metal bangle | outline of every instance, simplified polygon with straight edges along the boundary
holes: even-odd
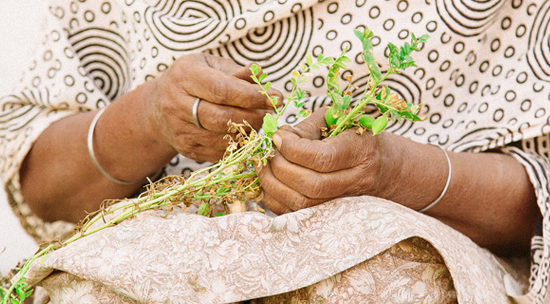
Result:
[[[193,105],[192,110],[192,114],[195,125],[201,129],[205,129],[204,128],[201,124],[198,117],[198,107],[201,100],[200,98],[196,98]]]
[[[129,185],[136,184],[141,181],[134,181],[130,182],[118,179],[110,175],[102,168],[97,160],[94,152],[93,143],[93,137],[96,125],[99,119],[103,113],[106,108],[101,108],[97,113],[93,119],[89,127],[87,138],[87,146],[89,154],[94,165],[101,174],[109,180],[118,184],[125,185]]]
[[[425,207],[419,210],[417,212],[424,213],[433,207],[442,200],[448,190],[448,189],[450,185],[452,174],[452,165],[450,159],[446,150],[439,146],[438,146],[443,152],[447,160],[448,166],[448,175],[446,183],[442,192],[439,196],[439,197]]]

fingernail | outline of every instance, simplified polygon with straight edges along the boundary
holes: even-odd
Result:
[[[280,148],[282,144],[282,139],[278,134],[274,134],[272,139],[273,141],[273,142],[277,148],[277,149],[281,149]]]

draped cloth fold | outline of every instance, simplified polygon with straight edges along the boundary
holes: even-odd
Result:
[[[260,298],[262,303],[276,303],[285,299],[304,297],[301,293],[307,293],[307,302],[324,301],[332,304],[344,299],[347,303],[382,302],[395,298],[395,303],[485,303],[511,303],[506,294],[512,292],[525,292],[525,275],[515,271],[507,262],[496,258],[488,251],[479,247],[468,238],[436,220],[389,201],[373,197],[364,196],[338,199],[319,206],[272,218],[256,212],[250,212],[214,218],[208,218],[175,210],[166,215],[164,211],[145,212],[115,227],[106,229],[54,252],[33,266],[32,274],[28,277],[29,283],[40,282],[55,303],[72,302],[85,295],[99,300],[108,298],[110,303],[208,303],[225,303]]]

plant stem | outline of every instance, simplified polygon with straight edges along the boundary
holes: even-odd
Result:
[[[17,283],[21,281],[23,276],[23,275],[27,273],[30,267],[30,264],[40,257],[44,255],[55,248],[55,244],[51,244],[45,248],[40,251],[32,257],[24,264],[19,273],[21,277],[14,283],[12,283],[10,287],[7,291],[2,301],[2,304],[6,304],[8,299],[12,297],[11,295],[14,290],[15,290]]]
[[[378,85],[382,82],[391,74],[389,70],[381,79],[375,82],[371,89],[366,97],[360,99],[360,103],[357,104],[337,125],[334,130],[332,130],[328,137],[332,137],[337,135],[342,132],[345,127],[359,111],[360,111],[370,102],[374,99],[375,92]]]
[[[174,185],[164,190],[160,193],[156,193],[152,195],[145,195],[130,201],[122,202],[99,213],[87,220],[81,225],[80,232],[60,243],[54,243],[41,250],[27,261],[18,272],[19,278],[11,284],[2,301],[2,304],[6,304],[9,298],[15,299],[12,295],[18,284],[24,281],[24,277],[28,272],[31,264],[37,259],[56,249],[60,248],[106,228],[114,226],[131,217],[143,211],[156,209],[173,203],[173,200],[181,194],[190,194],[194,192],[199,192],[206,188],[221,184],[228,181],[235,180],[249,181],[246,184],[223,195],[231,194],[235,195],[243,192],[260,183],[255,171],[246,171],[244,172],[234,171],[229,174],[222,174],[225,169],[240,165],[246,170],[246,163],[250,158],[259,153],[264,153],[263,158],[270,154],[272,148],[270,144],[266,149],[262,148],[262,144],[267,137],[255,133],[246,144],[229,154],[219,162],[206,168],[201,169],[194,172],[187,178],[183,184]],[[106,217],[105,215],[112,214],[123,209],[121,214],[111,219],[98,227],[92,228],[93,224]],[[216,195],[207,194],[209,198],[214,198]],[[207,172],[206,176],[200,176]]]

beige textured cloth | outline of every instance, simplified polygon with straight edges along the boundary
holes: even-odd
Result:
[[[39,282],[49,293],[53,303],[226,303],[258,298],[259,303],[402,303],[453,303],[458,299],[459,303],[510,303],[506,293],[505,281],[513,288],[524,288],[525,277],[510,269],[508,265],[464,236],[438,221],[391,202],[372,197],[354,197],[340,199],[315,207],[273,218],[254,212],[241,213],[215,218],[208,218],[175,210],[167,216],[161,211],[143,213],[115,227],[106,229],[52,253],[45,259],[35,264],[29,283]]]

